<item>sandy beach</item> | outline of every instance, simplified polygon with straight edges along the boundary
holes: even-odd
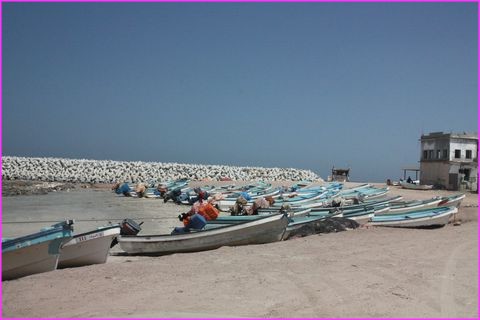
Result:
[[[456,218],[462,221],[459,226],[449,225],[436,229],[410,229],[366,227],[343,232],[313,235],[270,244],[235,247],[224,247],[210,251],[154,257],[124,256],[116,245],[106,264],[60,270],[2,282],[2,316],[8,318],[78,317],[83,318],[180,318],[356,318],[360,317],[385,318],[439,318],[478,318],[478,194],[467,193]],[[174,226],[179,226],[177,215],[189,208],[155,199],[136,199],[115,196],[107,187],[96,186],[91,188],[78,188],[39,195],[27,195],[3,197],[2,237],[26,235],[61,219],[75,218],[75,232],[83,232],[111,221],[118,222],[125,218],[143,221],[142,233],[169,233]],[[405,200],[430,198],[437,195],[448,195],[456,192],[435,190],[425,191],[406,190],[391,186],[389,195],[402,195]],[[357,185],[347,182],[347,187]],[[197,182],[191,185],[208,184]]]

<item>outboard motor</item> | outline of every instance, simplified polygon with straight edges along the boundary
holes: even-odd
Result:
[[[180,188],[176,188],[168,192],[164,195],[164,203],[168,202],[169,199],[172,199],[175,203],[180,204],[182,204],[181,203],[180,199],[178,199],[182,192]]]
[[[141,231],[141,227],[140,226],[144,223],[142,222],[138,224],[133,220],[131,219],[124,219],[120,225],[121,229],[120,235],[135,235],[139,233]]]
[[[124,236],[127,235],[136,235],[141,231],[141,227],[140,227],[143,223],[144,222],[138,223],[131,219],[125,219],[119,224],[120,226],[120,235]],[[117,237],[115,237],[112,242],[110,246],[111,249],[114,246],[118,243]]]

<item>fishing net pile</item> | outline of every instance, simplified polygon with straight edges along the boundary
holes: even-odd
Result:
[[[339,217],[330,217],[315,222],[306,224],[298,229],[291,232],[288,238],[289,239],[296,237],[303,237],[314,234],[338,232],[345,231],[358,228],[359,224],[355,221],[347,218]]]

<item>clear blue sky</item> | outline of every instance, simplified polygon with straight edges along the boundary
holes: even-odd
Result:
[[[477,87],[477,3],[30,3],[3,3],[3,155],[149,161],[250,166],[309,168],[325,179],[332,167],[351,167],[353,181],[382,181],[399,178],[405,165],[419,165],[421,134],[436,131],[477,132],[478,96]]]

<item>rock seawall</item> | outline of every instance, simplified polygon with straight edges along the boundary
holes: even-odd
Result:
[[[5,156],[2,160],[2,180],[32,180],[54,182],[93,183],[113,183],[119,181],[123,181],[135,183],[142,182],[158,182],[172,179],[187,178],[191,180],[211,180],[215,181],[226,179],[245,181],[263,180],[268,181],[300,181],[304,180],[315,181],[323,181],[318,175],[309,170],[289,168],[239,167],[234,166],[186,164],[153,162],[73,159],[57,158],[40,158]]]

